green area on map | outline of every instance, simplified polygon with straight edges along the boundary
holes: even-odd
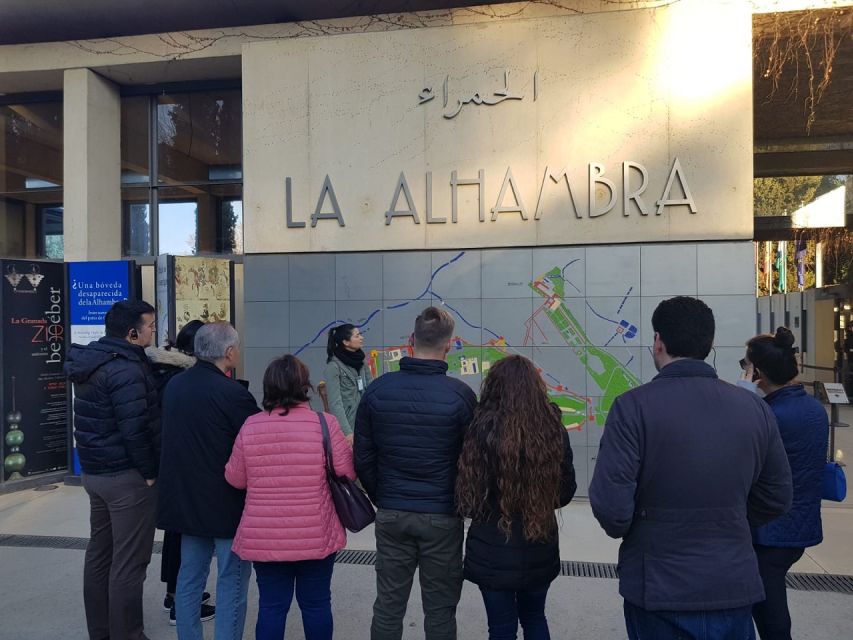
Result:
[[[568,346],[573,348],[576,356],[600,392],[586,397],[575,393],[561,385],[547,387],[549,398],[561,408],[563,424],[568,428],[580,428],[588,420],[603,426],[607,414],[616,398],[626,391],[639,385],[639,380],[626,366],[604,348],[590,345],[590,341],[583,328],[568,307],[562,303],[565,287],[561,269],[556,267],[530,283],[530,287],[545,299],[544,313],[557,330]],[[461,376],[481,374],[485,376],[494,363],[512,353],[500,339],[481,346],[471,344],[455,337],[453,347],[448,355],[448,371],[456,375]],[[400,358],[411,354],[409,347],[402,346],[371,351],[371,369],[376,373],[398,371]]]

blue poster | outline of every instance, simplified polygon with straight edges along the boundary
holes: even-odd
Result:
[[[70,327],[70,341],[79,344],[87,344],[100,338],[105,335],[105,315],[113,303],[130,298],[130,261],[100,261],[98,262],[76,262],[68,264],[68,292]],[[80,475],[79,461],[74,441],[72,457],[72,467],[74,475]]]
[[[129,261],[103,261],[101,262],[77,262],[68,264],[69,282],[69,300],[71,335],[71,342],[85,344],[104,336],[105,314],[114,303],[126,299],[130,296]]]

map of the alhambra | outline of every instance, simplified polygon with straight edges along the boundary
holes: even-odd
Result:
[[[292,344],[293,352],[303,357],[325,344],[325,333],[332,324],[351,321],[365,334],[369,364],[374,376],[398,369],[401,358],[412,353],[408,340],[416,313],[430,304],[442,305],[456,321],[456,331],[448,358],[449,372],[477,390],[493,363],[514,352],[531,358],[540,371],[551,398],[562,410],[565,427],[580,431],[588,425],[603,425],[607,413],[617,395],[639,384],[638,340],[636,294],[630,284],[615,288],[618,296],[590,299],[582,295],[585,282],[583,259],[566,254],[562,261],[542,262],[549,252],[534,250],[475,251],[385,254],[395,265],[384,265],[383,281],[406,296],[398,299],[336,301],[335,318],[313,316],[309,340],[300,345]],[[356,268],[347,271],[337,290],[345,295],[369,285],[364,279],[375,277],[371,272]]]

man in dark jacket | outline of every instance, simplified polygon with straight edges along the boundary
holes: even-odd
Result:
[[[455,510],[454,495],[458,460],[465,430],[472,419],[476,401],[473,391],[462,382],[447,376],[446,356],[450,348],[455,323],[446,311],[429,306],[416,320],[414,335],[414,357],[402,358],[399,372],[386,374],[372,383],[362,398],[356,415],[354,450],[356,472],[372,501],[376,504],[377,592],[371,629],[371,640],[399,640],[415,569],[419,568],[427,640],[456,639],[456,608],[461,594],[463,525]]]
[[[163,395],[163,450],[161,462],[161,495],[157,523],[159,528],[181,534],[181,563],[175,600],[178,640],[203,640],[203,633],[199,613],[212,557],[216,555],[218,572],[217,579],[216,638],[237,640],[243,637],[251,564],[241,560],[230,549],[242,514],[246,492],[232,488],[225,480],[224,470],[239,431],[246,419],[259,411],[253,396],[240,383],[225,374],[239,362],[239,335],[229,323],[217,322],[200,327],[195,338],[196,365],[169,381]]]
[[[64,370],[74,384],[74,420],[76,444],[82,470],[82,483],[89,497],[91,532],[84,564],[84,603],[90,640],[142,640],[146,637],[143,631],[143,585],[153,546],[159,454],[159,414],[157,393],[144,350],[154,339],[155,309],[143,301],[122,301],[114,304],[105,316],[106,336],[86,346],[71,345]]]
[[[619,555],[620,592],[623,597],[629,638],[748,638],[751,628],[751,605],[765,598],[751,539],[750,527],[775,519],[790,507],[792,496],[790,469],[773,413],[756,395],[719,380],[714,369],[703,361],[711,351],[714,334],[714,315],[704,303],[694,298],[678,297],[662,302],[651,317],[654,333],[653,359],[659,372],[653,381],[619,396],[609,412],[589,493],[593,513],[609,536],[623,539]]]

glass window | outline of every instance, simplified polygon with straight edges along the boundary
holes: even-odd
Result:
[[[121,112],[123,255],[129,256],[217,254],[243,253],[243,235],[241,141],[242,109],[240,89],[217,90],[123,97]]]
[[[159,252],[180,255],[223,253],[242,253],[242,184],[216,184],[201,186],[162,187],[158,191],[159,208],[158,213]]]
[[[3,129],[0,145],[0,193],[20,192],[38,189],[61,187],[63,178],[62,102],[15,104],[0,105],[0,125]]]
[[[63,208],[61,204],[42,205],[38,208],[40,255],[48,259],[63,260],[64,256],[63,213]]]
[[[12,257],[45,257],[59,259],[63,258],[62,217],[63,143],[61,102],[9,104],[0,105],[0,194],[0,255]]]
[[[152,255],[150,201],[150,190],[143,188],[124,188],[122,192],[123,238],[123,255],[130,256],[145,256]]]
[[[26,245],[26,220],[24,202],[0,196],[0,256],[27,256]]]
[[[149,114],[150,96],[135,96],[131,97],[122,97],[121,102],[121,178],[122,185],[148,185],[150,181],[149,162]]]
[[[237,90],[221,90],[217,91],[191,92],[161,95],[157,96],[157,132],[158,182],[166,185],[242,180],[241,153],[241,92]]]

